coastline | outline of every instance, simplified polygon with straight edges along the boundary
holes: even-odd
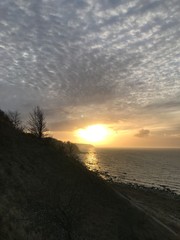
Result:
[[[123,198],[131,204],[134,207],[145,213],[149,217],[153,219],[174,233],[179,237],[180,235],[180,195],[172,189],[165,185],[154,186],[156,185],[148,186],[142,185],[135,183],[117,182],[115,177],[111,176],[108,171],[102,171],[99,169],[91,169],[91,166],[86,165],[84,161],[80,160],[84,166],[88,169],[93,172],[105,181],[114,191],[121,198]]]
[[[169,228],[175,233],[179,236],[180,234],[180,195],[177,194],[172,191],[165,189],[160,189],[152,187],[152,188],[131,184],[121,183],[117,183],[110,181],[109,182],[110,186],[118,193],[122,195],[131,202],[137,207],[141,209],[149,215],[156,219]]]
[[[73,146],[69,142],[64,144],[54,139],[40,139],[25,133],[21,133],[6,122],[0,126],[1,130],[0,159],[0,174],[1,182],[0,193],[2,197],[0,199],[0,216],[1,220],[0,235],[4,239],[12,240],[15,239],[21,240],[28,239],[49,239],[54,240],[58,239],[67,240],[77,239],[96,240],[130,240],[134,239],[143,240],[176,240],[178,235],[169,228],[153,217],[135,203],[141,195],[135,190],[135,195],[134,200],[129,200],[133,193],[133,189],[126,186],[115,185],[114,183],[106,181],[97,172],[89,171],[85,165],[80,162],[77,155],[73,152]],[[146,196],[148,201],[152,198],[152,193],[150,193],[150,197]],[[145,196],[139,199],[145,199]]]
[[[114,150],[110,148],[97,148],[95,152],[84,152],[79,155],[81,161],[92,171],[97,172],[100,176],[106,180],[110,181],[127,183],[127,184],[131,183],[135,185],[142,185],[149,188],[156,188],[164,190],[168,192],[173,192],[180,195],[180,188],[179,181],[180,183],[179,168],[179,159],[180,149],[176,150],[171,148],[167,149],[149,149],[140,149],[136,150],[131,148],[127,150],[118,148]]]

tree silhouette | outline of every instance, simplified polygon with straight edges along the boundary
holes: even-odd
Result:
[[[21,118],[20,113],[17,111],[9,111],[7,114],[9,119],[13,125],[14,127],[15,128],[21,130],[23,130]]]
[[[34,108],[33,112],[29,114],[28,127],[28,131],[32,134],[39,138],[40,138],[44,137],[44,133],[47,131],[45,117],[44,113],[40,107],[38,106]]]

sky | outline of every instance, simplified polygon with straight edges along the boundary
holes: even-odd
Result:
[[[0,109],[7,111],[17,110],[22,113],[22,118],[26,120],[29,112],[38,105],[44,110],[51,135],[64,141],[83,142],[76,134],[77,129],[82,129],[90,125],[103,124],[113,133],[104,142],[99,142],[98,146],[121,147],[180,147],[180,0],[135,0],[131,1],[125,0],[23,0],[0,0]]]

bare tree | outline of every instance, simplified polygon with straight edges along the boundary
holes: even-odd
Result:
[[[20,113],[17,111],[9,111],[7,114],[9,119],[13,125],[16,129],[23,130],[21,118]]]
[[[32,134],[39,138],[40,138],[44,137],[44,133],[47,131],[45,117],[43,110],[38,106],[34,108],[33,112],[29,114],[28,127],[28,131]]]

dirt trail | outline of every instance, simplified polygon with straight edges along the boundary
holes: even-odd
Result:
[[[150,220],[151,222],[154,221],[157,225],[158,226],[161,228],[163,228],[166,233],[167,231],[167,235],[168,235],[174,239],[176,240],[180,239],[180,236],[168,226],[164,223],[154,216],[148,211],[143,207],[143,205],[135,203],[133,200],[127,197],[121,193],[116,189],[112,187],[113,191],[122,199],[123,199],[129,203],[132,208],[136,208],[137,209],[141,212],[145,214]]]

